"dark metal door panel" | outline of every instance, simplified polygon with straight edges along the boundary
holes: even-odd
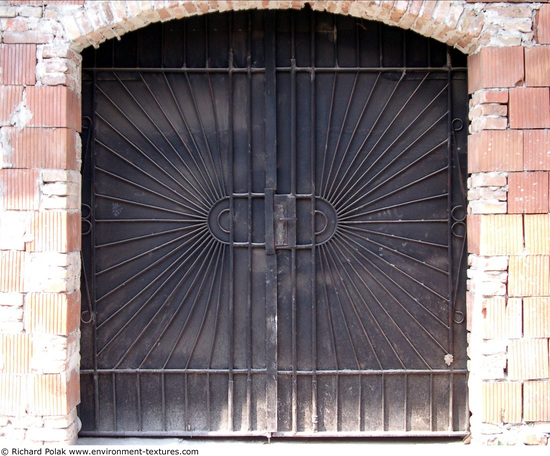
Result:
[[[465,382],[464,359],[454,360],[452,282],[449,242],[455,242],[449,232],[449,206],[453,205],[448,185],[452,165],[449,96],[450,79],[445,75],[428,72],[417,74],[325,71],[311,79],[308,86],[291,71],[277,88],[288,87],[288,115],[311,140],[308,150],[314,150],[309,167],[293,166],[296,175],[290,178],[291,186],[302,185],[296,228],[299,240],[296,249],[279,252],[279,382],[281,395],[279,433],[327,435],[445,433],[452,430],[456,403],[464,407],[465,394],[456,395],[451,386]],[[314,106],[315,120],[299,115],[298,106]],[[291,149],[291,163],[299,160],[300,148]],[[290,137],[287,142],[297,144],[297,137]],[[303,118],[308,118],[308,125],[300,125]]]
[[[464,208],[461,170],[464,166],[465,72],[452,66],[458,55],[415,35],[368,22],[305,11],[293,12],[259,12],[217,15],[152,26],[148,33],[138,31],[85,56],[84,113],[89,123],[83,162],[84,192],[83,300],[82,417],[84,435],[301,435],[305,436],[460,435],[467,431],[466,367],[464,315]]]

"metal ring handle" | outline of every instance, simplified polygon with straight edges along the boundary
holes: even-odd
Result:
[[[323,216],[325,223],[324,227],[319,231],[317,231],[316,230],[315,235],[319,235],[323,234],[326,230],[329,224],[328,216],[323,212],[318,210],[315,210],[315,214],[320,214]]]
[[[221,231],[225,233],[225,234],[229,234],[230,232],[230,230],[225,229],[222,224],[221,222],[221,218],[222,214],[227,213],[225,212],[230,212],[230,209],[228,208],[219,212],[217,219],[218,225]]]
[[[455,324],[462,324],[465,320],[465,313],[461,311],[455,311],[455,316],[453,320]],[[457,316],[459,317],[457,320]]]

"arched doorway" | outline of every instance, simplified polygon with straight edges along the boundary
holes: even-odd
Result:
[[[413,33],[362,20],[307,11],[222,13],[154,25],[84,53],[83,109],[90,126],[85,138],[83,203],[90,209],[83,248],[86,287],[82,336],[82,417],[84,435],[268,435],[281,436],[464,435],[468,427],[464,265],[464,187],[466,102],[465,56]]]

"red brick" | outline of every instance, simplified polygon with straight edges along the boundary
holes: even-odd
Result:
[[[523,252],[523,223],[521,215],[515,215],[500,214],[496,215],[469,215],[467,219],[468,223],[468,252],[484,256],[497,255],[517,255]]]
[[[524,62],[523,47],[488,47],[484,48],[477,54],[468,57],[468,78],[469,94],[481,89],[515,87],[524,81]]]
[[[536,12],[536,18],[535,22],[536,26],[536,34],[535,32],[536,41],[540,44],[550,44],[550,5],[543,5],[540,10]]]
[[[524,170],[550,170],[550,130],[525,130],[524,135]]]
[[[525,51],[525,81],[527,86],[538,87],[550,86],[550,46],[536,46],[538,47],[526,48]]]
[[[519,380],[542,379],[550,377],[549,365],[548,339],[515,339],[510,342],[508,350],[508,377],[512,380]]]
[[[481,115],[484,116],[491,116],[506,117],[507,115],[507,106],[503,104],[484,104],[480,107],[481,111]]]
[[[523,169],[523,132],[518,130],[484,130],[468,137],[468,172],[471,173],[495,171],[519,171]]]
[[[10,125],[10,118],[15,109],[19,104],[22,100],[23,90],[23,86],[0,86],[0,100],[3,100],[0,104],[0,125]]]
[[[479,90],[472,95],[471,101],[471,105],[474,106],[480,104],[490,103],[507,104],[509,100],[509,93],[508,89],[503,90]]]
[[[26,330],[32,333],[44,333],[60,335],[68,335],[79,328],[80,320],[80,292],[68,293],[70,294],[58,293],[31,293],[27,299],[27,306],[25,315],[26,321]]]
[[[28,45],[24,44],[7,45],[3,44],[0,47],[0,84],[7,85],[34,85],[36,81],[35,75],[36,59],[36,45],[32,44]]]
[[[81,127],[80,101],[77,94],[66,87],[33,86],[27,88],[27,107],[33,114],[33,116],[27,125],[38,127],[64,127],[79,131]]]
[[[81,221],[78,213],[69,213],[65,211],[48,211],[44,212],[35,212],[32,230],[35,239],[27,246],[27,251],[51,251],[64,253],[80,250],[81,228]]]
[[[549,184],[548,172],[523,172],[521,173],[510,173],[508,179],[508,213],[525,213],[529,214],[538,213],[548,213]]]
[[[500,382],[496,383],[483,383],[482,388],[482,421],[488,423],[516,423],[521,422],[522,416],[522,390],[520,382]]]
[[[34,375],[32,383],[32,395],[30,408],[32,413],[39,415],[50,416],[55,416],[64,415],[70,412],[80,401],[80,397],[79,376],[77,370],[70,373]]]
[[[550,88],[516,88],[510,89],[509,102],[509,112],[510,128],[550,128]]]
[[[473,133],[478,132],[484,130],[505,130],[508,125],[508,120],[504,117],[490,117],[482,116],[473,119],[471,123],[471,129]]]
[[[12,168],[35,168],[58,169],[68,169],[73,170],[77,168],[76,155],[75,134],[73,130],[62,128],[27,128],[20,130],[17,128],[6,128],[7,136],[12,150],[11,156],[8,160]]]
[[[548,296],[550,293],[549,279],[550,275],[550,256],[532,255],[526,255],[522,256],[511,256],[509,262],[508,291],[508,296],[513,297]]]
[[[467,241],[468,253],[480,255],[481,228],[482,215],[467,215]]]
[[[30,169],[2,169],[0,172],[0,194],[2,197],[0,207],[9,210],[36,210],[39,206],[39,171]]]
[[[529,381],[524,384],[524,421],[541,422],[546,422],[550,421],[550,381]]]

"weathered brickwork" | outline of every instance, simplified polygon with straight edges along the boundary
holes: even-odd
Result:
[[[550,322],[550,189],[550,4],[514,0],[506,2],[460,0],[340,1],[289,0],[253,1],[157,1],[13,0],[0,3],[0,436],[18,442],[74,442],[79,428],[76,406],[79,401],[80,229],[80,79],[81,51],[149,24],[213,12],[257,8],[281,9],[301,8],[307,3],[315,10],[356,16],[411,30],[446,43],[469,55],[469,114],[468,247],[469,251],[468,306],[471,429],[474,443],[546,444],[550,433]]]
[[[550,5],[542,5],[534,14],[534,43],[506,48],[485,47],[469,57],[470,120],[469,157],[469,249],[470,255],[469,286],[472,329],[469,349],[471,358],[470,402],[479,404],[480,416],[476,417],[476,405],[472,406],[472,431],[479,434],[484,443],[547,444],[550,427],[548,420],[548,384],[549,372],[548,301],[550,278],[548,180],[550,149],[547,138],[550,126],[550,81],[548,77],[549,53]]]

